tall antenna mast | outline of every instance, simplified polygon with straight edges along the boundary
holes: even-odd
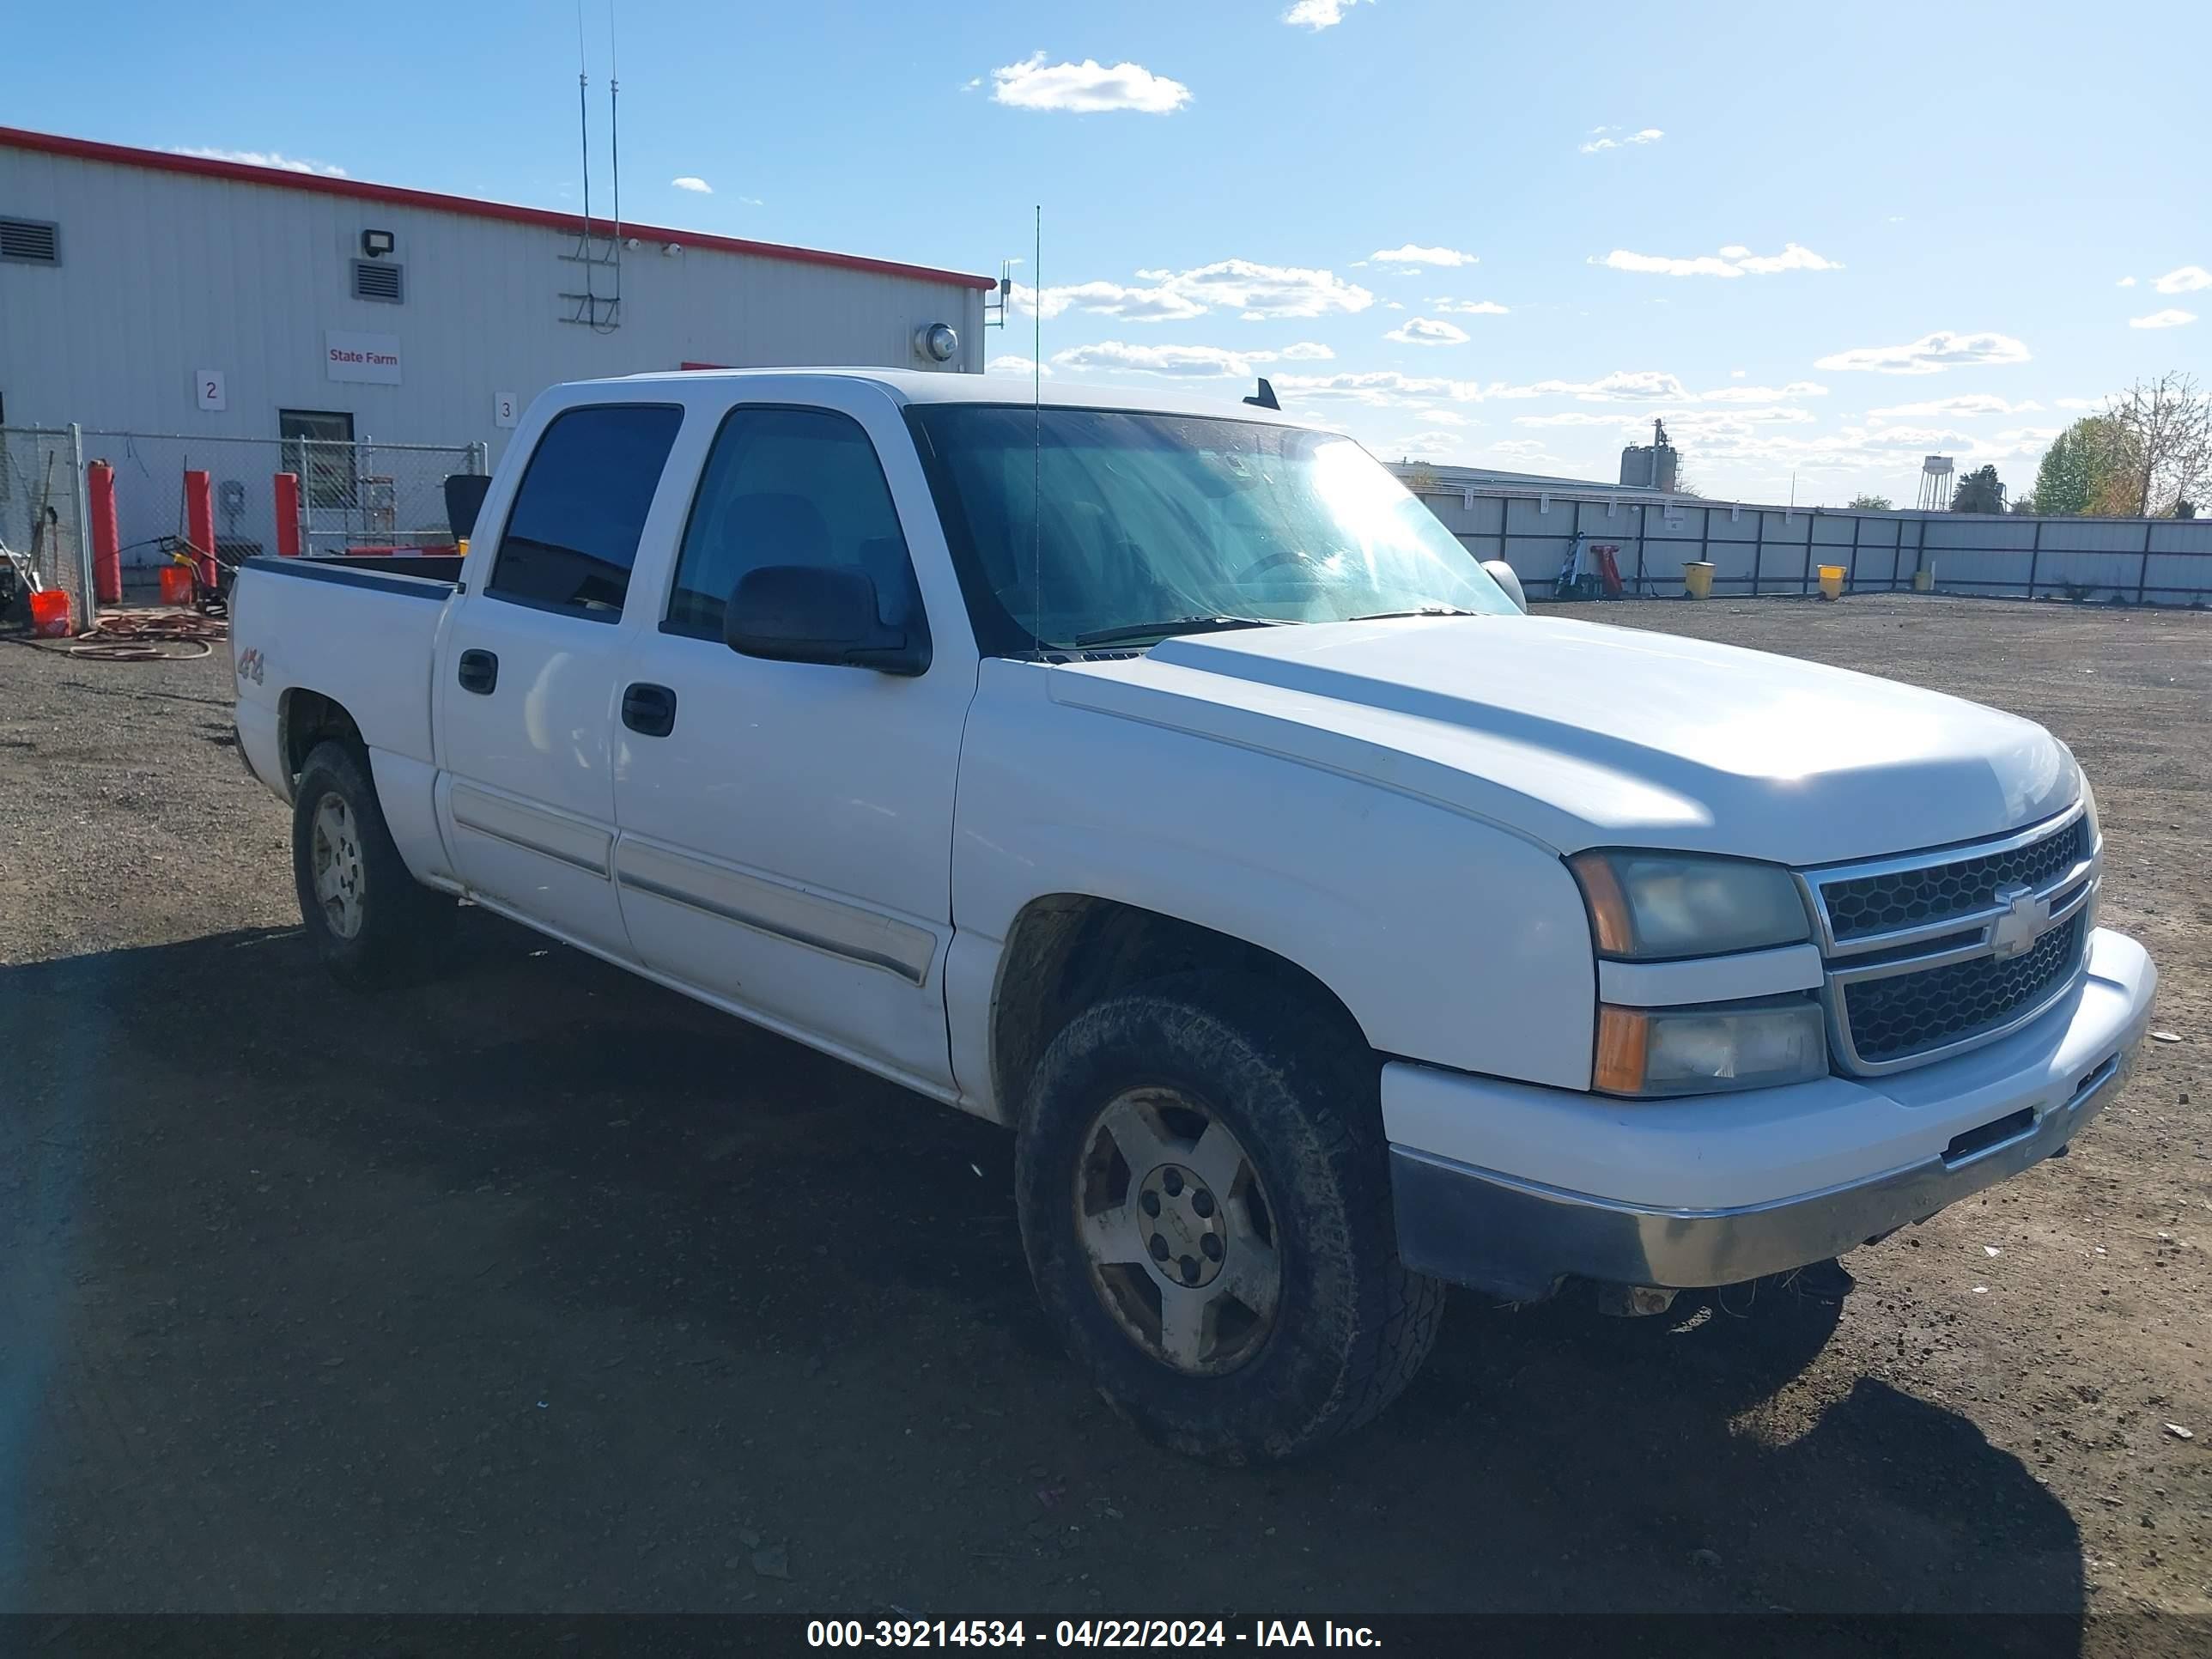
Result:
[[[584,224],[584,257],[589,319],[596,321],[596,299],[592,274],[592,223],[588,133],[587,64],[582,0],[577,0],[577,18],[579,45],[579,92],[580,135],[583,169],[582,194]]]
[[[583,210],[587,238],[591,224],[587,88],[587,58],[583,15],[582,0],[577,0],[577,16],[579,50],[579,94],[580,133],[583,168]]]
[[[618,100],[619,87],[616,35],[614,0],[609,0],[611,159],[613,173],[613,210],[615,256],[618,270],[621,240]]]
[[[1040,662],[1045,659],[1041,625],[1044,618],[1042,586],[1042,363],[1041,349],[1042,301],[1042,206],[1035,206],[1032,273],[1033,318],[1032,374],[1033,385],[1033,570],[1032,599],[1036,624],[1032,629]]]

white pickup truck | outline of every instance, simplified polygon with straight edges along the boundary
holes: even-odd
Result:
[[[1828,1260],[2054,1155],[2117,1090],[2148,1022],[2156,973],[2139,944],[2095,925],[2102,852],[2094,798],[2068,748],[2027,720],[1881,679],[1668,635],[1534,616],[1357,444],[1271,413],[1077,398],[1036,408],[984,379],[850,370],[664,374],[553,388],[528,410],[448,582],[348,562],[253,561],[234,596],[238,733],[247,765],[293,808],[298,896],[315,946],[349,983],[415,972],[457,896],[1016,1132],[1019,1224],[1034,1283],[1068,1348],[1112,1402],[1170,1445],[1230,1462],[1292,1455],[1372,1417],[1407,1383],[1431,1345],[1448,1280],[1527,1302],[1584,1279],[1629,1308]]]

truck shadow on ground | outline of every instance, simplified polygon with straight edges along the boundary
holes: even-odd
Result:
[[[1114,1612],[1187,1610],[1993,1611],[2048,1613],[2051,1650],[2072,1650],[2084,1601],[2081,1540],[2064,1506],[1968,1419],[1833,1353],[1854,1313],[1768,1286],[1684,1300],[1665,1321],[1607,1321],[1575,1298],[1517,1310],[1458,1297],[1431,1364],[1395,1409],[1366,1434],[1293,1468],[1211,1471],[1158,1452],[1110,1414],[1060,1356],[1032,1302],[1012,1211],[1008,1136],[474,912],[436,982],[364,1000],[325,981],[295,931],[248,932],[0,971],[0,1041],[15,1100],[0,1125],[0,1607],[370,1609],[465,1607]]]

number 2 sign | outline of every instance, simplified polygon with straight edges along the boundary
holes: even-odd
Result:
[[[196,372],[194,379],[197,405],[203,411],[222,411],[227,410],[227,395],[224,374],[222,370],[202,369]]]

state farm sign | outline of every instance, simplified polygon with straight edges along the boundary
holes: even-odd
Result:
[[[352,381],[397,385],[402,382],[401,343],[398,336],[325,331],[325,377],[335,381]]]

